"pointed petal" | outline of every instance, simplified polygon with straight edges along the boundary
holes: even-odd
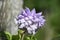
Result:
[[[44,16],[40,16],[38,17],[40,20],[44,18]]]
[[[33,17],[32,16],[28,16],[29,19],[33,19]]]
[[[38,13],[35,15],[38,17],[42,15],[42,12]]]
[[[22,15],[26,17],[27,15],[24,9],[21,14]]]
[[[43,26],[46,20],[44,18],[41,22],[41,23]]]
[[[31,13],[29,8],[26,7],[25,11],[28,15],[32,15],[29,13]]]
[[[35,7],[31,12],[33,16],[36,12]]]
[[[18,15],[17,19],[19,20],[20,19],[25,17],[22,15]]]

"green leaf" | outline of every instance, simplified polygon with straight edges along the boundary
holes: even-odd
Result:
[[[30,40],[30,37],[26,37],[27,40]]]
[[[8,32],[4,31],[4,32],[6,35],[8,40],[12,40],[12,35]]]
[[[23,32],[24,34],[24,30],[18,30],[18,32],[22,34]]]

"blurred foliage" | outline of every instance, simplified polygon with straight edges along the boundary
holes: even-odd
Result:
[[[5,31],[0,31],[0,40],[8,40],[8,39],[5,33],[3,32]]]
[[[18,35],[13,35],[12,38],[12,40],[19,40],[19,39]]]
[[[59,3],[60,5],[60,0],[24,0],[24,6],[23,4],[24,8],[27,7],[31,8],[29,9],[35,8],[37,12],[43,11],[42,12],[48,11],[46,12],[52,12],[58,10],[60,7]],[[58,8],[58,9],[57,10],[57,8]]]

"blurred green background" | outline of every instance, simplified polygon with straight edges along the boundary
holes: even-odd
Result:
[[[36,33],[35,37],[39,40],[60,40],[60,0],[24,0],[23,8],[28,7],[32,10],[34,7],[36,10],[36,12],[42,12],[45,17],[46,21],[46,22],[43,28],[40,28],[38,32]]]

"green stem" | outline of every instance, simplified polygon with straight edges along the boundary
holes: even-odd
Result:
[[[25,33],[24,35],[23,33],[21,40],[24,40]]]
[[[19,40],[24,40],[24,37],[25,35],[23,30],[19,30],[18,32],[19,38]]]

